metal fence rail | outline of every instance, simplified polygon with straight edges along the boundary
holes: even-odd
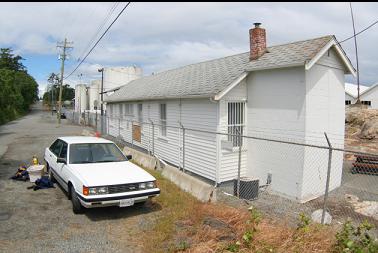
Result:
[[[343,144],[344,136],[336,139],[325,134],[315,136],[318,142],[314,143],[305,139],[277,138],[257,132],[253,135],[248,134],[240,127],[232,128],[230,132],[225,126],[225,133],[209,129],[205,127],[196,129],[188,127],[180,123],[172,124],[158,122],[150,119],[141,122],[127,118],[106,115],[102,116],[94,113],[83,113],[69,112],[66,118],[72,122],[86,126],[91,126],[97,131],[121,139],[132,147],[137,148],[157,157],[185,172],[189,173],[216,185],[221,192],[225,193],[223,197],[229,201],[236,202],[240,199],[247,199],[249,203],[262,209],[265,213],[282,218],[292,219],[302,212],[308,215],[315,215],[323,223],[328,223],[331,214],[333,223],[342,222],[351,217],[356,222],[367,220],[378,228],[378,154],[344,149]]]

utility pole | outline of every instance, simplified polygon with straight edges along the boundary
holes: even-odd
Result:
[[[358,93],[356,104],[360,104],[360,88],[359,71],[359,67],[358,54],[357,41],[356,37],[355,24],[354,19],[352,6],[351,2],[349,3],[350,7],[351,15],[353,27],[354,41],[356,57],[356,63],[357,87],[357,95]]]
[[[101,98],[100,106],[101,110],[101,134],[103,134],[103,117],[104,113],[103,108],[103,92],[104,94],[103,87],[103,80],[104,68],[98,69],[99,73],[100,71],[102,75],[101,82],[101,92],[100,90]]]
[[[64,64],[66,59],[67,53],[67,49],[73,48],[74,47],[70,46],[73,42],[67,42],[67,39],[65,38],[64,42],[58,43],[57,47],[59,48],[63,48],[63,51],[61,55],[60,53],[61,67],[61,76],[60,80],[59,99],[59,107],[57,115],[58,119],[58,124],[62,123],[61,122],[61,117],[62,99],[62,92],[63,84],[64,68]]]

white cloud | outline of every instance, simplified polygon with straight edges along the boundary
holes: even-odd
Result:
[[[98,77],[97,68],[102,65],[107,66],[136,64],[143,67],[146,74],[210,59],[247,51],[249,47],[248,31],[253,22],[260,21],[267,30],[268,45],[279,44],[330,34],[335,34],[339,40],[352,35],[351,21],[348,3],[132,3],[89,57],[87,61],[71,79],[80,82],[76,74],[83,73],[83,79],[88,80]],[[67,73],[77,64],[77,60],[87,48],[88,43],[114,3],[0,3],[0,21],[2,28],[0,32],[0,45],[12,45],[18,52],[51,55],[56,55],[55,44],[66,37],[74,43],[74,49],[67,66]],[[359,37],[359,48],[361,67],[361,79],[367,84],[378,80],[375,71],[378,52],[375,48],[378,40],[377,25]],[[378,11],[378,3],[353,3],[357,29],[360,30],[376,20]],[[353,43],[350,41],[342,45],[354,63]],[[117,14],[125,3],[120,3],[113,15]]]

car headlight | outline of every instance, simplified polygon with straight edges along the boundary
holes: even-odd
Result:
[[[139,185],[139,189],[144,190],[142,189],[146,189],[146,183],[140,183]]]
[[[89,190],[89,195],[93,195],[108,194],[108,188],[106,187],[90,187]]]
[[[156,186],[154,181],[152,182],[148,182],[147,184],[147,188],[152,189],[150,188],[155,188]]]

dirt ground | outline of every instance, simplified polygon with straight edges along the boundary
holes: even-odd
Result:
[[[21,163],[30,163],[32,156],[36,154],[42,161],[44,149],[50,145],[57,136],[80,135],[84,128],[68,124],[63,118],[60,128],[56,123],[56,119],[52,117],[51,113],[42,111],[41,106],[37,105],[30,114],[18,120],[9,123],[0,127],[0,252],[141,252],[141,243],[135,235],[149,229],[149,224],[154,218],[155,214],[160,211],[157,205],[151,206],[123,208],[114,207],[88,210],[84,215],[73,215],[71,204],[60,187],[35,191],[26,188],[33,183],[16,181],[8,179],[14,174]]]

